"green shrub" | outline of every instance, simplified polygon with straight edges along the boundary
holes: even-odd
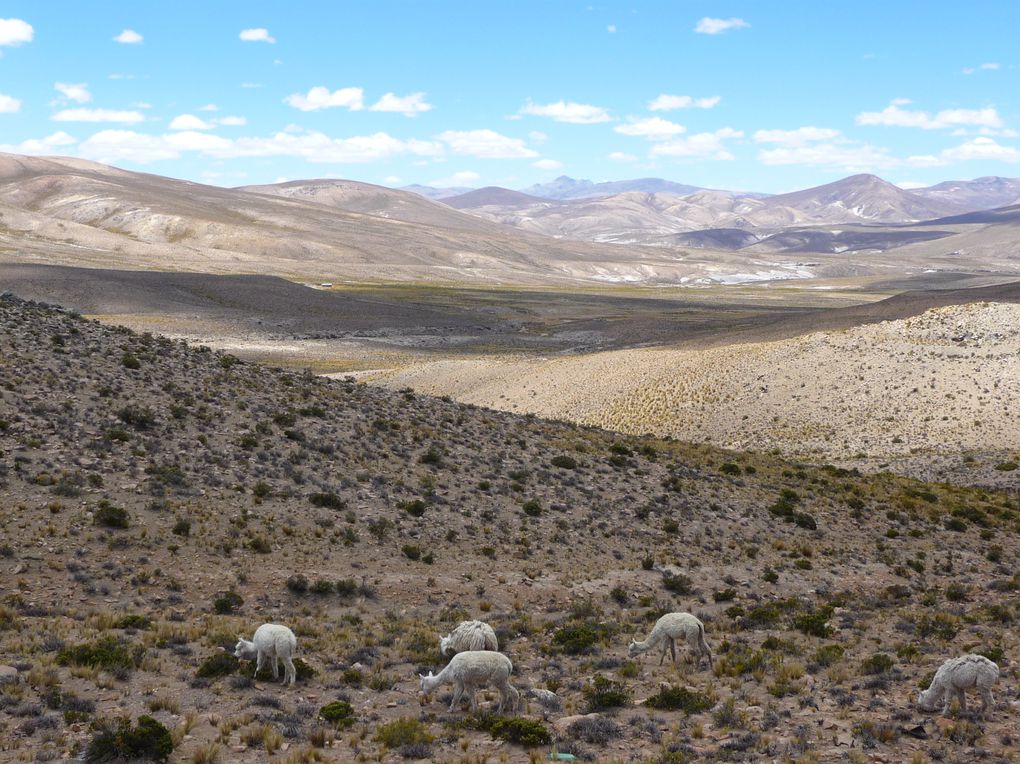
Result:
[[[662,573],[663,587],[674,593],[682,596],[689,595],[692,591],[693,582],[691,578],[681,573],[674,574],[667,571]]]
[[[215,613],[223,615],[235,613],[244,603],[243,598],[233,590],[229,590],[218,593],[213,602],[213,608]]]
[[[354,723],[354,710],[352,706],[349,702],[342,700],[335,700],[321,707],[318,713],[319,717],[338,726],[348,726]]]
[[[334,592],[334,585],[331,581],[323,579],[318,579],[310,586],[310,590],[313,594],[322,595],[330,594]]]
[[[154,413],[150,409],[131,404],[120,409],[117,413],[120,420],[138,430],[148,430],[155,426],[156,422],[156,418]]]
[[[113,506],[107,500],[101,500],[94,513],[92,522],[96,525],[111,528],[125,529],[129,527],[129,516],[125,509]]]
[[[235,673],[238,669],[240,664],[238,660],[233,654],[226,652],[217,652],[204,660],[199,665],[196,675],[201,678],[215,678],[229,675]]]
[[[338,510],[344,510],[347,506],[347,502],[341,497],[333,492],[317,492],[308,496],[309,500],[314,506]]]
[[[845,650],[841,645],[834,644],[820,646],[815,652],[813,658],[814,662],[824,667],[832,665],[843,658]]]
[[[536,517],[542,514],[542,507],[539,501],[531,499],[522,503],[522,509],[525,514],[529,516]]]
[[[1014,461],[1008,461],[997,464],[994,469],[1001,471],[1014,471],[1020,468],[1020,464]]]
[[[443,456],[440,448],[433,444],[419,457],[419,463],[432,466],[438,467],[443,464]]]
[[[257,535],[248,541],[248,547],[253,551],[260,554],[269,554],[272,550],[271,545],[267,538],[261,535]]]
[[[629,702],[630,694],[622,683],[601,675],[596,675],[583,690],[589,712],[594,712],[624,706]]]
[[[302,574],[293,574],[286,580],[286,586],[288,590],[296,594],[303,594],[307,592],[309,587],[309,583],[307,577]]]
[[[191,521],[185,518],[179,518],[176,522],[172,529],[172,533],[184,537],[190,537]]]
[[[113,636],[105,636],[91,643],[84,643],[74,646],[66,647],[58,652],[57,661],[60,665],[86,666],[103,670],[132,669],[136,666],[135,654],[126,645]]]
[[[645,705],[652,708],[671,711],[682,710],[689,715],[703,712],[712,708],[715,702],[713,698],[707,695],[678,686],[663,687],[658,693],[646,699]]]
[[[151,620],[147,616],[139,614],[125,614],[116,620],[113,627],[119,629],[136,629],[145,630],[151,628]]]
[[[728,588],[723,590],[713,592],[713,600],[716,602],[723,602],[732,601],[736,596],[736,592],[733,588]]]
[[[595,646],[607,636],[607,628],[600,624],[581,623],[583,624],[572,624],[561,627],[554,632],[552,642],[563,653],[571,655],[578,655],[593,652]]]
[[[420,559],[422,554],[421,548],[417,545],[409,544],[402,545],[402,552],[404,556],[411,560],[416,561]]]
[[[831,635],[832,629],[827,620],[831,617],[833,608],[826,606],[815,612],[804,613],[794,616],[793,621],[793,626],[804,634],[821,638],[825,638]]]
[[[405,510],[409,514],[414,517],[419,518],[425,514],[428,505],[425,501],[417,497],[416,499],[408,501],[402,501],[397,504],[398,508]]]
[[[922,613],[916,617],[915,624],[917,634],[923,638],[933,637],[945,641],[953,640],[959,629],[959,623],[957,618],[947,613],[939,612],[932,615]]]
[[[137,357],[133,354],[127,351],[125,351],[122,356],[122,365],[126,368],[134,370],[139,369],[141,365]]]
[[[727,462],[721,465],[720,470],[723,474],[734,476],[740,475],[742,471],[739,465],[731,462]]]
[[[891,656],[881,653],[877,653],[862,661],[861,666],[861,672],[865,674],[882,674],[888,672],[896,662]]]
[[[166,762],[173,750],[173,740],[168,729],[151,716],[143,715],[138,718],[137,724],[133,726],[129,719],[123,718],[113,721],[101,722],[95,725],[95,732],[86,749],[85,762],[102,762],[140,760],[145,761]]]
[[[499,717],[489,727],[490,734],[495,738],[526,747],[551,744],[552,737],[549,731],[541,721],[517,717]]]
[[[717,664],[717,670],[720,676],[737,677],[765,670],[778,660],[776,656],[771,656],[763,650],[752,650],[746,647],[734,647],[719,657]]]
[[[409,717],[404,717],[379,726],[374,741],[382,744],[391,749],[418,743],[431,743],[434,739],[422,722],[415,718]]]
[[[577,460],[568,455],[557,455],[550,460],[551,464],[554,466],[565,469],[573,470],[577,469],[578,465]]]

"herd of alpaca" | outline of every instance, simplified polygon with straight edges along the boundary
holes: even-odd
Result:
[[[482,621],[473,620],[460,623],[449,635],[440,637],[440,653],[451,660],[438,674],[419,675],[421,691],[427,698],[437,687],[452,683],[454,690],[449,710],[456,710],[465,691],[469,693],[470,711],[476,711],[476,690],[492,685],[501,696],[496,711],[501,714],[507,705],[512,713],[518,710],[521,695],[510,682],[513,666],[511,660],[500,652],[497,637],[492,627]],[[982,697],[982,714],[993,704],[991,689],[999,678],[999,669],[996,663],[981,655],[969,654],[945,661],[937,671],[928,689],[921,692],[917,702],[920,709],[927,712],[935,711],[941,703],[944,716],[949,714],[952,700],[956,697],[961,711],[966,711],[965,689],[976,689]],[[700,666],[701,658],[707,656],[710,668],[714,666],[713,656],[705,639],[704,624],[692,614],[674,611],[660,617],[645,640],[631,640],[627,653],[631,658],[662,645],[659,666],[663,663],[668,649],[676,664],[676,641],[681,638],[686,643]],[[288,627],[276,624],[264,624],[257,629],[251,642],[240,636],[234,652],[236,658],[256,661],[256,673],[263,668],[265,660],[269,659],[273,678],[278,679],[278,659],[285,663],[284,685],[293,685],[297,676],[293,660],[297,643],[295,635]]]

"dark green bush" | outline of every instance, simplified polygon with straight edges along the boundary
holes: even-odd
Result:
[[[629,702],[630,694],[622,683],[601,675],[596,675],[583,690],[589,713],[624,706]]]
[[[428,506],[426,502],[419,498],[408,501],[402,501],[397,504],[398,508],[402,509],[412,516],[418,518],[422,517],[425,513]]]
[[[553,635],[553,643],[561,652],[571,655],[578,655],[593,652],[595,646],[607,636],[607,629],[600,624],[581,623],[566,625],[556,630]]]
[[[139,614],[126,614],[118,618],[114,623],[114,628],[121,629],[136,629],[145,630],[151,628],[151,620],[147,616]]]
[[[804,634],[824,638],[830,636],[833,631],[827,620],[831,617],[833,608],[826,606],[817,611],[799,614],[793,617],[793,626]]]
[[[243,598],[233,590],[229,590],[218,593],[213,602],[213,608],[215,613],[223,615],[235,613],[244,603]]]
[[[527,747],[550,744],[552,740],[550,732],[541,721],[518,717],[500,717],[495,720],[488,729],[493,738],[505,740],[511,743]]]
[[[663,586],[668,590],[676,594],[684,596],[689,595],[692,591],[693,582],[691,578],[681,573],[674,574],[667,571],[662,573],[663,581]]]
[[[720,470],[723,474],[734,476],[740,475],[742,471],[739,465],[731,462],[727,462],[721,465]]]
[[[168,729],[151,716],[144,715],[139,717],[136,725],[132,725],[129,719],[121,718],[114,721],[104,721],[94,725],[95,732],[86,749],[85,762],[140,761],[166,762],[173,750],[173,740]]]
[[[125,368],[136,370],[140,368],[141,364],[136,356],[128,351],[125,351],[122,356],[122,363]]]
[[[179,518],[176,522],[172,529],[172,533],[184,537],[190,536],[191,522],[185,518]]]
[[[714,704],[714,700],[709,696],[677,686],[663,688],[657,693],[646,700],[644,705],[661,710],[682,710],[689,715],[709,710]]]
[[[542,508],[540,502],[534,499],[530,499],[522,504],[522,510],[526,515],[534,517],[538,516],[542,514]]]
[[[314,506],[338,510],[344,510],[347,506],[347,502],[334,492],[318,492],[310,495],[309,500]]]
[[[422,722],[412,717],[404,717],[379,726],[374,741],[382,744],[391,749],[396,749],[402,746],[411,745],[418,743],[431,743],[434,739]]]
[[[239,661],[233,654],[226,652],[217,652],[204,660],[200,663],[196,675],[201,678],[215,678],[229,675],[235,673],[239,667]]]
[[[117,414],[122,421],[138,430],[148,430],[155,426],[156,422],[155,414],[149,409],[132,404],[129,404],[118,411]]]
[[[408,559],[416,561],[420,559],[422,555],[422,551],[420,546],[412,544],[406,544],[402,546],[402,552]]]
[[[334,583],[328,580],[322,579],[317,579],[310,587],[310,591],[314,594],[321,595],[325,595],[333,593],[335,589],[334,587]]]
[[[862,661],[861,666],[861,672],[865,674],[882,674],[888,672],[896,662],[891,656],[881,653],[877,653]]]
[[[320,718],[339,726],[349,726],[355,722],[353,706],[349,702],[342,700],[335,700],[321,707],[318,714]]]
[[[287,589],[296,594],[303,594],[307,592],[309,587],[309,583],[307,577],[302,574],[294,574],[287,578],[286,585]]]
[[[574,470],[578,468],[578,462],[572,457],[568,455],[557,455],[550,460],[551,464],[554,466],[565,469]]]
[[[845,649],[840,645],[834,644],[820,646],[815,652],[813,658],[814,662],[823,667],[829,666],[842,659]]]
[[[723,590],[713,592],[713,600],[716,602],[721,602],[732,601],[736,596],[736,592],[733,588],[728,588]]]
[[[58,652],[57,661],[60,665],[86,666],[103,670],[132,669],[136,666],[136,656],[126,645],[113,636],[105,636],[91,643],[84,643],[74,646],[66,647]]]
[[[129,516],[125,509],[111,505],[108,501],[102,499],[93,514],[93,523],[99,526],[122,529],[129,527]]]

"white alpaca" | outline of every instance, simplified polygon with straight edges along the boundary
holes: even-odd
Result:
[[[519,692],[510,684],[509,679],[513,667],[510,659],[501,653],[489,651],[466,651],[455,654],[447,666],[436,676],[430,671],[428,676],[419,675],[421,691],[427,696],[437,687],[447,683],[454,683],[454,693],[449,709],[452,713],[455,709],[466,689],[470,694],[470,711],[475,711],[477,707],[475,692],[478,688],[491,684],[499,690],[500,700],[496,713],[501,713],[508,699],[510,699],[511,712],[516,710],[520,699]]]
[[[945,661],[937,671],[928,689],[921,692],[917,701],[922,711],[935,711],[939,703],[943,703],[942,714],[948,715],[953,697],[958,699],[960,711],[966,711],[965,689],[976,688],[982,696],[982,714],[993,702],[991,691],[999,676],[999,668],[993,661],[981,655],[970,654]]]
[[[671,651],[673,663],[676,663],[676,640],[682,637],[697,656],[699,664],[702,655],[708,657],[710,667],[714,665],[712,654],[704,638],[704,625],[699,619],[689,613],[673,612],[660,617],[645,641],[632,640],[628,650],[629,658],[655,648],[659,643],[663,643],[659,666],[663,663],[667,650]]]
[[[498,651],[498,641],[495,633],[491,626],[480,620],[462,621],[449,635],[440,637],[440,652],[445,657],[465,651]]]
[[[236,658],[247,660],[256,660],[256,675],[262,668],[266,657],[270,658],[273,679],[279,678],[278,659],[282,659],[285,668],[284,683],[293,685],[296,679],[296,670],[292,659],[296,651],[297,642],[295,634],[288,627],[275,624],[264,624],[255,631],[253,641],[249,641],[240,636],[234,652]]]

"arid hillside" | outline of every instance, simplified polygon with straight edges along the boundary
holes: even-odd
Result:
[[[354,383],[264,368],[203,348],[114,328],[5,297],[0,307],[0,759],[42,761],[166,744],[171,762],[530,761],[558,752],[606,762],[762,761],[1009,761],[1019,734],[1017,609],[1020,503],[1015,494],[939,485],[665,440],[627,436]],[[478,692],[483,714],[447,710],[451,686],[420,697],[417,674],[443,667],[437,639],[464,618],[483,618],[495,627],[523,701],[516,717],[493,717],[494,692]],[[981,650],[1002,668],[987,715],[922,713],[913,705],[919,689],[946,658]],[[296,686],[284,689],[222,651],[266,621],[287,624],[297,634],[300,673]],[[658,650],[631,659],[627,643],[673,609],[702,618],[714,665],[658,662]],[[141,731],[117,736],[119,718]]]
[[[1013,303],[979,303],[931,309],[919,316],[841,330],[820,332],[777,341],[737,344],[704,350],[643,349],[525,361],[445,360],[375,377],[393,387],[409,386],[428,394],[449,395],[465,402],[634,433],[646,433],[743,450],[778,450],[814,461],[858,459],[873,463],[907,460],[906,468],[916,470],[924,459],[935,459],[940,467],[922,473],[936,479],[948,468],[984,479],[1009,479],[964,458],[985,453],[1010,458],[1020,442],[1020,305]]]

